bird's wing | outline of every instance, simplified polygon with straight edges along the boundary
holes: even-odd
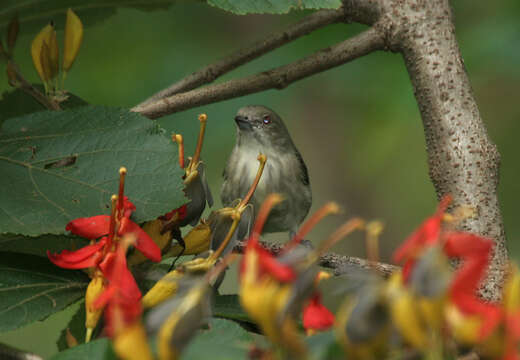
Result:
[[[305,185],[309,185],[310,181],[309,180],[308,171],[306,166],[301,155],[297,149],[295,149],[295,154],[300,164],[301,170],[302,168],[301,176],[301,180]]]

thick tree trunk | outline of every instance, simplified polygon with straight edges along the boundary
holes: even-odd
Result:
[[[476,209],[476,215],[460,224],[462,229],[494,239],[496,245],[486,284],[482,287],[482,295],[488,300],[497,300],[508,260],[502,219],[498,201],[497,192],[500,157],[496,147],[490,140],[478,110],[456,39],[451,9],[448,0],[429,0],[417,1],[408,0],[352,1],[346,0],[345,9],[358,21],[373,25],[385,32],[388,48],[402,54],[412,83],[424,126],[431,179],[439,198],[448,193],[452,194],[455,205],[468,205]]]

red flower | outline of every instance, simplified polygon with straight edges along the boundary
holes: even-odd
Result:
[[[259,240],[260,234],[271,209],[277,203],[282,200],[279,196],[272,195],[267,198],[261,208],[257,217],[251,234],[248,240],[244,254],[245,255],[249,252],[256,252],[258,257],[258,278],[260,278],[267,274],[273,277],[277,280],[284,283],[294,281],[296,278],[296,274],[292,267],[277,261],[276,257],[261,245]],[[244,259],[241,264],[240,271],[243,274],[246,269],[246,263]],[[246,255],[242,258],[245,259]]]
[[[394,254],[394,260],[398,262],[405,262],[403,269],[403,278],[405,282],[409,277],[417,258],[427,247],[438,244],[442,246],[444,254],[449,257],[462,259],[463,263],[457,270],[450,286],[449,295],[450,299],[464,315],[479,315],[482,319],[482,324],[480,328],[480,338],[485,338],[497,327],[502,317],[502,312],[498,306],[484,301],[477,296],[478,287],[484,275],[489,262],[490,254],[494,244],[492,240],[471,233],[459,232],[443,232],[442,225],[443,217],[447,207],[451,201],[451,197],[445,196],[441,201],[435,214],[424,222],[405,242]]]
[[[333,325],[335,320],[334,316],[321,302],[321,295],[317,292],[316,292],[305,307],[303,311],[303,324],[304,328],[308,331],[313,330],[323,331],[329,329]]]
[[[106,307],[104,312],[105,316],[105,328],[109,336],[113,337],[116,333],[134,323],[140,316],[142,312],[141,301],[141,293],[131,273],[128,269],[126,259],[126,251],[129,244],[124,244],[118,247],[117,251],[108,254],[99,266],[108,282],[108,286],[100,295],[94,303],[94,307],[99,309]]]
[[[97,266],[103,257],[103,250],[108,238],[104,237],[96,243],[83,247],[76,251],[63,250],[60,254],[52,254],[47,250],[47,255],[50,261],[60,267],[68,269],[78,269],[89,268]]]
[[[162,216],[159,217],[160,220],[167,221],[171,220],[177,213],[177,220],[183,220],[186,218],[187,214],[187,205],[185,204],[178,208],[174,209],[167,213]]]
[[[415,263],[416,259],[427,246],[432,245],[438,242],[441,232],[441,228],[443,216],[448,206],[452,200],[451,196],[447,195],[442,198],[434,215],[424,221],[418,229],[407,238],[404,242],[394,253],[393,257],[395,262],[405,262],[403,266],[403,278],[407,281],[412,268]]]
[[[154,262],[159,262],[161,259],[161,253],[160,249],[150,236],[135,223],[129,219],[132,212],[136,209],[134,204],[125,196],[123,203],[123,210],[118,233],[121,237],[129,233],[133,233],[137,236],[137,240],[135,246],[141,253]],[[72,221],[67,224],[66,229],[76,235],[90,239],[97,239],[102,236],[108,236],[110,229],[110,220],[111,216],[107,215],[92,216],[94,217],[79,218]]]
[[[479,285],[485,274],[489,261],[490,254],[494,244],[492,240],[473,234],[461,232],[451,232],[443,235],[443,239],[445,240],[444,251],[447,256],[456,258],[460,258],[463,262],[462,266],[457,270],[449,291],[451,301],[455,304],[462,313],[469,315],[480,315],[483,321],[480,330],[480,337],[485,338],[494,330],[499,323],[502,317],[502,312],[499,306],[486,302],[479,298],[476,293]]]

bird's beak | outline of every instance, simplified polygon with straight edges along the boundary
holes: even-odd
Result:
[[[240,130],[252,130],[252,128],[251,124],[245,117],[237,115],[235,118],[235,121]]]

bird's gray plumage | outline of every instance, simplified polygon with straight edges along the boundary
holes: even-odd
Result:
[[[280,193],[285,200],[273,209],[264,228],[264,232],[276,232],[287,231],[294,233],[308,213],[312,199],[307,169],[301,155],[295,146],[281,118],[272,110],[266,107],[256,105],[240,108],[235,119],[237,123],[237,134],[236,143],[224,170],[224,181],[221,193],[221,198],[224,205],[228,205],[238,198],[243,198],[246,194],[254,180],[258,169],[257,158],[260,152],[267,156],[267,162],[261,179],[253,197],[250,202],[253,206],[256,213],[265,198],[271,193]]]

